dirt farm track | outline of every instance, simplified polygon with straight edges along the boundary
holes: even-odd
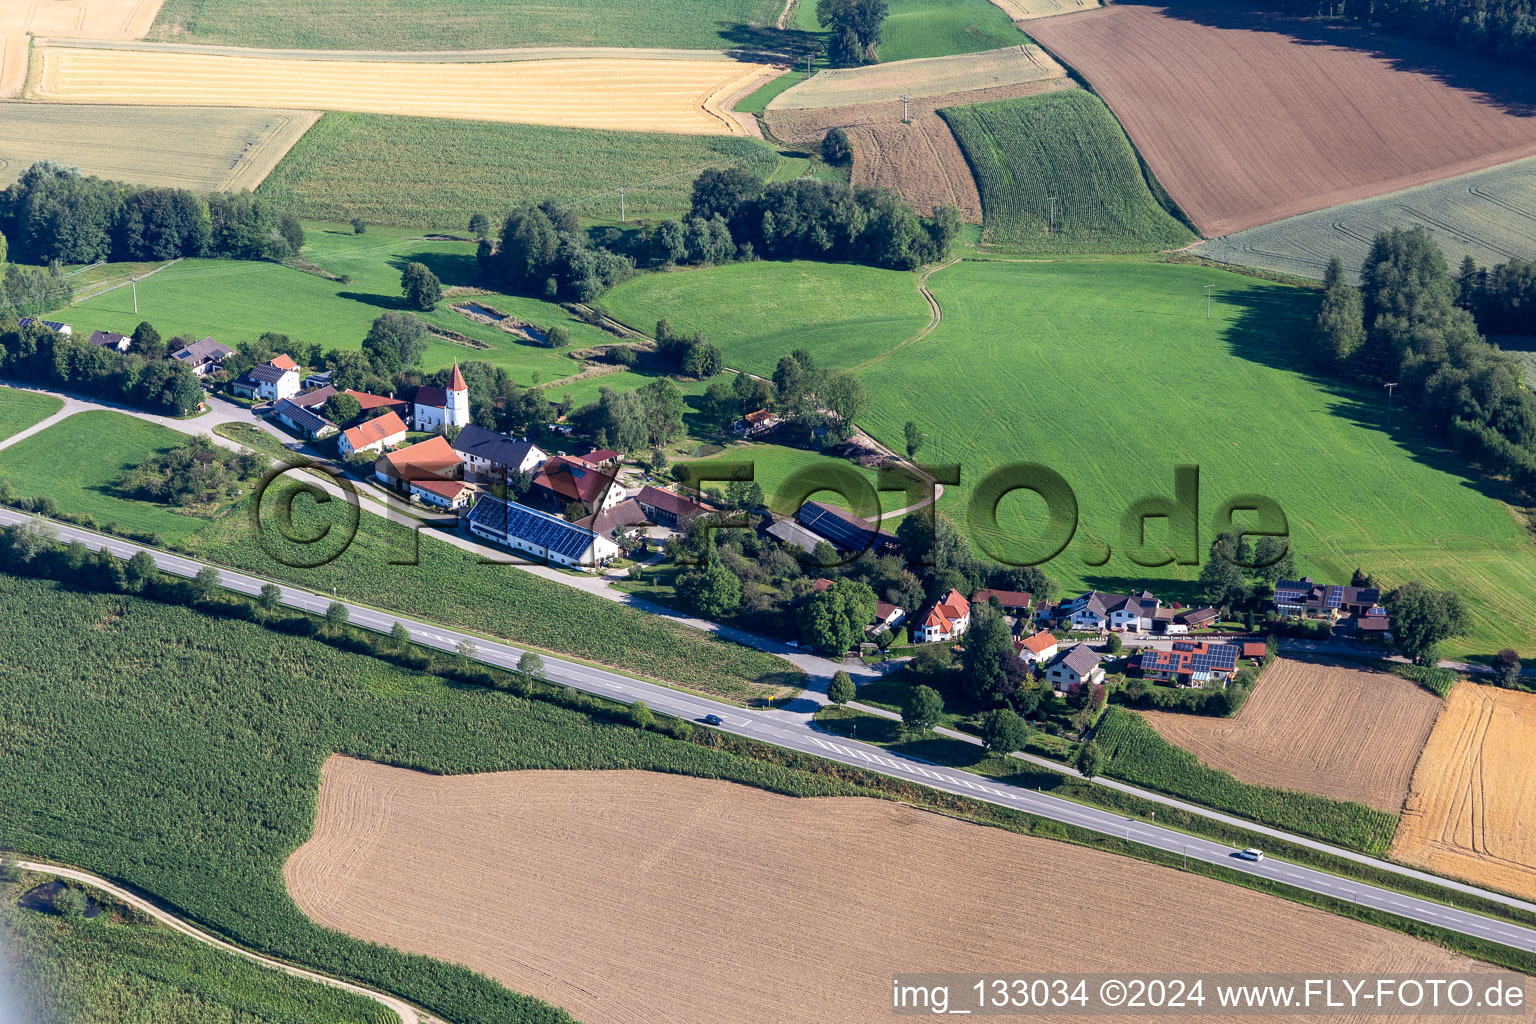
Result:
[[[1026,837],[868,798],[795,799],[715,780],[630,771],[527,771],[444,778],[338,757],[324,767],[315,835],[285,865],[286,881],[300,909],[322,924],[410,951],[457,961],[561,1007],[586,1024],[883,1022],[890,1019],[890,976],[896,971],[1065,970],[1227,970],[1394,972],[1468,969],[1470,962],[1420,941],[1236,887],[1061,843]]]
[[[310,59],[251,51],[243,54],[159,47],[68,46],[52,41],[35,49],[26,92],[27,98],[57,102],[276,107],[444,117],[574,127],[705,134],[746,134],[747,128],[723,109],[726,100],[778,72],[774,68],[717,55],[714,59],[681,59],[640,51],[638,56],[553,57],[539,60],[456,61],[448,54],[434,60]]]
[[[1463,682],[1451,692],[1416,770],[1392,852],[1393,859],[1529,898],[1536,898],[1536,772],[1532,772],[1532,756],[1536,749],[1536,695]]]
[[[1489,65],[1434,45],[1257,13],[1215,0],[1184,0],[1172,5],[1132,1],[1097,10],[1029,22],[1029,31],[1047,50],[1082,73],[1116,113],[1157,177],[1205,236],[1213,236],[1536,154],[1536,92],[1526,74]]]
[[[1311,792],[1338,800],[1357,801],[1395,814],[1401,809],[1415,765],[1443,704],[1439,699],[1414,683],[1391,674],[1341,665],[1279,659],[1269,667],[1249,700],[1235,717],[1228,719],[1164,712],[1142,712],[1147,720],[1165,739],[1197,755],[1202,761],[1252,783]]]

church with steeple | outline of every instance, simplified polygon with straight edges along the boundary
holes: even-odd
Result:
[[[463,428],[471,423],[468,387],[458,365],[454,364],[450,381],[446,389],[434,386],[423,386],[419,388],[414,399],[413,425],[415,430],[425,432],[437,432],[448,426]]]

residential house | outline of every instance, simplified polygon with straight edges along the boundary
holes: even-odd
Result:
[[[774,522],[766,529],[766,533],[786,546],[800,549],[808,555],[814,554],[817,547],[822,542],[822,538],[789,519],[782,519]]]
[[[458,510],[468,506],[473,498],[474,490],[473,486],[465,481],[434,478],[409,481],[409,489],[411,496],[418,498],[426,504],[450,510]]]
[[[580,461],[592,468],[601,471],[611,472],[617,469],[622,459],[620,452],[607,449],[599,449],[583,454],[569,457]]]
[[[618,556],[619,548],[613,541],[588,528],[568,522],[561,518],[515,503],[482,494],[463,522],[472,535],[529,555],[538,560],[578,568],[590,568],[602,565]]]
[[[363,452],[382,453],[384,449],[402,443],[408,432],[405,424],[392,410],[344,431],[338,442],[338,449],[344,457]]]
[[[1111,630],[1139,632],[1152,630],[1160,600],[1145,590],[1139,595],[1120,595],[1091,591],[1064,603],[1060,614],[1073,629],[1090,631]]]
[[[1170,650],[1144,649],[1140,655],[1140,667],[1145,677],[1186,687],[1201,686],[1213,680],[1221,680],[1224,684],[1236,671],[1238,659],[1242,653],[1242,645],[1235,643],[1216,643],[1200,641],[1175,641]]]
[[[334,378],[334,371],[324,371],[312,372],[303,379],[303,387],[307,389],[314,388],[322,388],[331,386]]]
[[[205,337],[169,354],[169,358],[189,367],[200,378],[220,371],[224,359],[233,354],[235,350],[231,347],[217,342],[211,337]]]
[[[638,535],[642,526],[651,521],[635,499],[629,497],[601,512],[577,521],[577,525],[584,527],[605,538],[617,542],[619,530],[626,529],[632,531],[631,536]]]
[[[297,370],[280,368],[269,363],[254,366],[230,385],[233,392],[251,398],[272,401],[290,398],[298,394],[300,381]]]
[[[386,409],[394,413],[404,423],[411,418],[412,412],[410,403],[400,399],[346,389],[345,393],[357,400],[360,407],[360,415],[366,417],[378,409]]]
[[[1267,655],[1267,644],[1263,641],[1242,641],[1240,657],[1247,659],[1261,660]]]
[[[1059,641],[1051,632],[1043,630],[1016,642],[1015,646],[1019,657],[1028,664],[1035,665],[1048,663],[1060,652]]]
[[[547,459],[545,453],[535,445],[525,439],[516,439],[498,432],[470,424],[462,429],[450,443],[465,465],[466,478],[502,484],[508,483],[515,472],[534,472]]]
[[[337,427],[320,415],[290,399],[281,399],[273,407],[273,416],[298,435],[311,439],[317,439],[337,432]]]
[[[33,317],[23,317],[18,320],[18,326],[23,328],[31,326],[40,326],[51,330],[67,337],[72,336],[72,326],[61,322],[41,320]]]
[[[579,502],[589,515],[601,512],[623,500],[626,496],[622,488],[618,487],[614,477],[594,469],[578,459],[558,455],[546,459],[535,475],[530,494],[562,511],[573,502]]]
[[[447,388],[427,385],[418,388],[413,400],[413,423],[417,431],[439,431],[448,426],[463,428],[469,426],[471,421],[468,386],[456,362]]]
[[[313,412],[321,410],[325,405],[337,392],[334,387],[327,385],[322,387],[307,390],[289,400],[295,405]]]
[[[918,642],[945,642],[964,634],[970,625],[971,613],[970,603],[956,590],[951,589],[943,598],[930,607],[919,623],[914,640]]]
[[[1058,656],[1047,668],[1046,676],[1054,690],[1064,693],[1077,684],[1092,685],[1103,682],[1105,674],[1100,662],[1099,655],[1086,644],[1077,644]]]
[[[1381,605],[1381,589],[1374,587],[1363,587],[1347,586],[1342,588],[1342,594],[1340,604],[1340,612],[1349,615],[1372,615],[1385,614],[1385,610]]]
[[[748,413],[740,420],[735,423],[733,429],[736,434],[749,438],[770,432],[781,423],[781,418],[766,408]]]
[[[844,553],[860,552],[872,548],[876,554],[887,554],[898,550],[899,546],[893,535],[878,528],[863,518],[838,507],[813,500],[804,502],[796,513],[796,519],[801,526],[825,539],[837,550]]]
[[[716,511],[713,506],[692,500],[667,489],[646,485],[640,490],[635,499],[650,521],[660,526],[685,530],[691,522],[701,515]]]
[[[379,482],[398,490],[409,491],[409,484],[419,480],[452,479],[462,476],[462,461],[446,439],[438,435],[415,444],[386,453],[374,464],[374,475]]]
[[[1211,628],[1219,621],[1219,613],[1215,608],[1208,606],[1182,612],[1175,621],[1185,627],[1184,631]]]
[[[269,360],[268,364],[284,370],[298,370],[299,366],[296,362],[290,355],[284,353],[276,356]]]
[[[1381,592],[1379,588],[1319,584],[1307,577],[1295,581],[1283,580],[1276,583],[1273,601],[1274,610],[1281,616],[1316,617],[1337,618],[1348,615],[1365,615],[1378,614]]]
[[[1189,626],[1178,620],[1179,613],[1178,608],[1159,606],[1154,613],[1152,621],[1152,629],[1154,633],[1169,635],[1187,634]]]
[[[112,332],[96,330],[87,338],[90,344],[98,347],[111,349],[120,353],[126,353],[130,348],[132,341],[130,336],[119,334]]]
[[[983,605],[995,597],[1005,614],[1017,616],[1026,615],[1033,599],[1031,592],[1019,592],[990,589],[982,589],[973,594],[971,599],[972,605]]]
[[[1378,607],[1373,612],[1366,614],[1356,613],[1347,617],[1335,627],[1336,632],[1344,636],[1363,641],[1384,641],[1390,634],[1390,617],[1385,614],[1385,610]]]
[[[870,626],[868,632],[872,635],[889,630],[893,631],[901,626],[907,617],[904,609],[888,602],[876,601],[876,619]]]

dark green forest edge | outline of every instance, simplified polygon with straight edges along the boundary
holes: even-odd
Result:
[[[495,671],[356,630],[336,616],[323,620],[278,609],[273,595],[254,600],[221,594],[211,580],[168,581],[144,557],[127,562],[53,544],[35,531],[10,530],[0,544],[6,570],[55,575],[117,592],[96,594],[49,580],[0,575],[0,601],[38,613],[0,621],[0,667],[16,684],[16,698],[0,709],[5,756],[16,768],[1,783],[0,847],[81,866],[146,892],[206,927],[250,948],[393,992],[458,1022],[562,1021],[566,1015],[459,967],[358,941],[313,925],[286,897],[280,866],[312,830],[320,767],[333,752],[442,774],[537,768],[654,770],[739,782],[790,795],[865,795],[899,800],[1018,832],[1079,843],[1176,867],[1179,860],[1123,841],[945,794],[602,701],[528,676]],[[1493,962],[1516,966],[1512,950],[1382,915],[1363,917]],[[1341,913],[1346,904],[1200,864],[1196,871]],[[54,641],[65,635],[80,638],[66,650]]]

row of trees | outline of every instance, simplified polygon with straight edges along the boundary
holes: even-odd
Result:
[[[1536,263],[1515,258],[1491,268],[1479,268],[1469,254],[1463,259],[1457,278],[1458,304],[1472,313],[1479,327],[1484,333],[1526,335],[1536,334]]]
[[[199,380],[187,366],[160,358],[149,358],[132,351],[125,354],[57,333],[41,325],[18,327],[13,319],[8,326],[0,325],[0,374],[176,416],[187,416],[196,411],[203,397]]]
[[[883,23],[888,13],[887,0],[818,0],[816,11],[817,19],[829,34],[828,58],[834,65],[851,66],[877,61],[876,48],[881,40]]]
[[[184,189],[140,188],[83,174],[45,160],[35,164],[0,195],[0,226],[21,258],[34,263],[90,263],[102,260],[162,260],[180,257],[219,256],[241,259],[282,260],[297,256],[304,243],[303,229],[295,217],[249,192],[213,194],[205,197]]]
[[[910,269],[945,258],[962,225],[958,209],[948,204],[937,207],[930,217],[920,217],[895,190],[808,179],[766,184],[742,166],[706,169],[694,182],[690,216],[706,223],[723,220],[740,253],[776,259],[798,258],[858,262],[899,269]]]
[[[1332,17],[1453,46],[1459,50],[1536,71],[1536,5],[1530,0],[1271,0],[1266,6],[1294,13]]]
[[[482,238],[479,248],[479,264],[483,278],[500,289],[519,294],[538,295],[548,299],[565,298],[588,303],[628,275],[634,266],[629,258],[606,248],[595,247],[581,230],[575,211],[549,201],[515,210],[505,219],[497,246]]]
[[[1426,229],[1395,229],[1377,236],[1362,270],[1359,289],[1346,282],[1341,261],[1330,260],[1314,336],[1314,352],[1320,364],[1340,376],[1398,382],[1401,396],[1423,410],[1423,423],[1466,457],[1480,462],[1488,473],[1506,478],[1520,495],[1536,498],[1536,397],[1524,387],[1521,367],[1482,338],[1472,313],[1457,303],[1464,291],[1449,273],[1442,253]]]

